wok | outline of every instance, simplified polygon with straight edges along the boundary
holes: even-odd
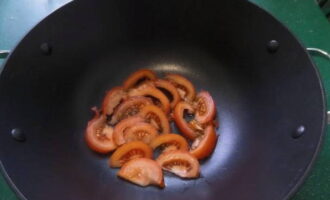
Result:
[[[287,29],[270,15],[253,4],[242,0],[203,1],[199,0],[165,1],[143,0],[138,1],[126,0],[76,0],[59,9],[41,22],[25,36],[8,58],[0,78],[0,152],[1,168],[9,183],[21,199],[43,200],[48,199],[131,199],[174,200],[193,199],[258,200],[287,199],[295,192],[306,176],[319,150],[326,123],[326,111],[323,87],[317,70],[305,49]],[[119,85],[128,74],[140,68],[150,68],[161,74],[172,72],[181,74],[192,80],[198,90],[205,89],[212,94],[216,102],[219,122],[218,143],[213,155],[201,164],[201,178],[194,180],[183,180],[173,176],[165,176],[166,189],[152,187],[143,188],[123,181],[116,177],[116,170],[111,170],[107,165],[108,156],[101,156],[90,151],[84,141],[83,137],[87,121],[92,117],[91,106],[99,105],[107,89]]]

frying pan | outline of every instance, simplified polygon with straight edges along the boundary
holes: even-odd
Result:
[[[319,150],[326,123],[326,111],[323,87],[317,70],[305,49],[287,29],[270,15],[253,4],[242,0],[203,1],[199,0],[164,1],[146,0],[135,1],[129,0],[76,0],[59,9],[41,22],[25,36],[8,58],[0,78],[0,152],[1,168],[9,183],[20,198],[37,200],[52,199],[126,199],[179,200],[183,199],[268,200],[288,199],[295,192],[306,176]],[[151,68],[160,75],[169,72],[182,74],[192,81],[198,90],[205,89],[211,93],[216,102],[220,126],[217,132],[219,136],[217,146],[212,156],[201,163],[201,178],[194,180],[185,180],[169,175],[165,177],[166,189],[152,187],[142,188],[116,178],[116,170],[108,168],[107,163],[108,156],[102,156],[94,153],[87,148],[83,138],[87,121],[92,117],[91,106],[99,105],[107,89],[121,84],[123,79],[132,72],[141,68]]]

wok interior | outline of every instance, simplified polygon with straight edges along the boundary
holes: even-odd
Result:
[[[321,87],[315,70],[305,52],[292,35],[275,20],[248,2],[242,1],[175,1],[157,2],[144,0],[140,1],[86,1],[74,2],[61,9],[40,24],[23,40],[9,60],[1,78],[0,86],[2,98],[1,105],[5,111],[0,117],[6,116],[7,122],[2,125],[2,131],[18,126],[25,132],[28,138],[27,143],[19,144],[8,137],[0,140],[1,159],[9,175],[24,195],[30,199],[126,199],[187,199],[192,197],[196,199],[281,199],[296,185],[308,166],[318,145],[324,118],[324,105]],[[219,123],[217,147],[211,157],[201,163],[201,178],[194,180],[184,180],[169,174],[165,176],[166,188],[162,190],[154,187],[142,188],[123,181],[116,177],[117,170],[109,169],[107,162],[109,155],[103,156],[91,152],[85,144],[83,136],[87,121],[92,117],[91,106],[100,106],[106,90],[118,85],[131,73],[141,68],[151,68],[161,75],[168,72],[182,74],[194,83],[197,90],[205,89],[211,93],[216,103]],[[39,44],[46,41],[53,45],[52,56],[41,55],[38,48]],[[272,39],[277,39],[281,45],[279,51],[273,54],[267,52],[266,43]],[[299,125],[305,125],[307,133],[299,139],[292,139],[291,134]],[[14,99],[24,102],[19,105]]]

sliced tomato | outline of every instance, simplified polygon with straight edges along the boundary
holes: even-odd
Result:
[[[134,141],[125,144],[119,147],[112,155],[109,160],[109,165],[112,167],[120,167],[125,163],[131,160],[138,158],[152,158],[152,152],[153,154],[151,147],[144,143],[140,141]]]
[[[174,108],[176,104],[180,101],[181,98],[176,87],[169,81],[161,79],[156,79],[158,80],[154,81],[154,84],[156,87],[166,91],[170,94],[170,98],[168,97],[170,101],[171,108]]]
[[[114,110],[127,96],[127,94],[122,87],[114,87],[114,88],[107,92],[102,104],[102,114],[111,115],[113,114]]]
[[[140,122],[144,122],[145,121],[144,118],[143,118],[139,116],[131,116],[133,117],[129,117],[121,121],[114,127],[113,138],[114,140],[117,145],[121,145],[127,142],[124,136],[124,132],[129,128]]]
[[[85,134],[85,138],[86,142],[90,149],[91,149],[99,153],[107,153],[113,151],[117,146],[115,143],[113,139],[113,129],[112,127],[107,125],[106,122],[106,116],[104,115],[100,115],[96,108],[93,108],[95,115],[93,119],[89,121],[86,130]]]
[[[170,134],[164,134],[160,135],[153,140],[150,145],[153,149],[157,149],[155,148],[161,147],[164,153],[165,152],[175,150],[183,150],[187,151],[189,147],[187,142],[185,138],[180,135],[176,134],[168,133]]]
[[[190,113],[193,113],[194,111],[193,106],[190,104],[184,101],[180,101],[176,106],[174,110],[173,117],[176,124],[180,131],[187,137],[192,140],[199,136],[198,131],[196,131],[193,127],[193,126],[186,122],[185,118],[184,117],[184,113],[186,110]]]
[[[216,107],[212,97],[211,96],[208,91],[202,91],[198,93],[195,103],[196,110],[195,115],[195,119],[199,122],[203,124],[209,122],[214,119],[216,111]]]
[[[163,153],[156,160],[163,169],[183,178],[197,178],[199,175],[200,168],[198,160],[192,155],[189,152],[185,151],[177,150],[175,151],[171,151]]]
[[[193,101],[195,97],[196,94],[195,89],[193,85],[189,80],[182,76],[177,74],[169,74],[164,78],[166,79],[173,83],[177,88],[178,92],[182,99],[186,99],[190,101]]]
[[[159,131],[161,133],[169,133],[170,131],[170,126],[169,121],[164,112],[158,107],[154,105],[148,105],[144,107],[143,107],[140,112],[139,115],[143,117],[149,122],[155,126]]]
[[[146,158],[136,158],[138,159],[131,160],[124,164],[117,174],[120,177],[126,180],[143,187],[150,185],[154,185],[158,186],[162,188],[164,187],[164,180],[162,170],[158,163],[156,161]]]
[[[204,134],[196,138],[192,144],[191,148],[190,153],[198,159],[202,159],[208,157],[213,151],[216,145],[217,138],[214,126],[212,125],[208,125],[205,129]]]
[[[140,111],[144,106],[153,104],[151,99],[146,97],[141,96],[137,96],[135,97],[131,97],[126,100],[120,104],[114,112],[112,118],[111,116],[110,124],[114,125],[115,124],[121,120],[126,118],[130,116],[133,116],[139,113]]]
[[[155,87],[154,87],[149,84],[144,84],[136,88],[132,89],[128,92],[129,96],[133,97],[136,96],[150,96],[158,100],[160,104],[160,106],[163,110],[165,113],[169,113],[170,109],[170,104],[168,98],[159,90]]]
[[[147,144],[150,144],[152,140],[158,136],[158,132],[156,128],[152,125],[148,123],[144,122],[138,122],[126,130],[125,131],[124,133],[125,143],[133,141],[141,141]]]
[[[137,85],[141,82],[147,80],[155,80],[156,78],[156,74],[152,71],[148,69],[142,69],[133,73],[124,81],[123,86],[126,90],[127,89],[131,88]]]

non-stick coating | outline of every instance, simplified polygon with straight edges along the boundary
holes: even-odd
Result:
[[[146,0],[80,0],[76,0],[52,14],[32,30],[17,47],[8,60],[0,79],[0,158],[6,172],[18,191],[28,199],[35,200],[92,200],[104,199],[173,200],[199,199],[250,200],[271,200],[286,199],[305,174],[316,154],[320,144],[325,118],[325,106],[322,88],[317,71],[303,48],[287,30],[269,15],[247,1],[217,0],[168,0],[164,1]],[[167,72],[181,73],[193,82],[198,90],[207,89],[215,99],[220,124],[218,144],[213,155],[202,163],[201,178],[194,180],[183,180],[166,174],[166,189],[152,187],[142,188],[126,182],[116,177],[117,170],[109,169],[107,162],[109,156],[100,156],[90,151],[84,142],[83,136],[87,121],[92,117],[91,107],[100,104],[106,90],[121,83],[127,75],[140,68],[151,68],[161,75]],[[26,142],[16,142],[10,135],[12,128],[19,128],[26,137]],[[280,43],[277,51],[271,53],[266,49],[269,40],[276,40]],[[305,127],[305,133],[295,140],[292,135],[300,125]],[[39,49],[42,43],[47,43],[50,51]]]

